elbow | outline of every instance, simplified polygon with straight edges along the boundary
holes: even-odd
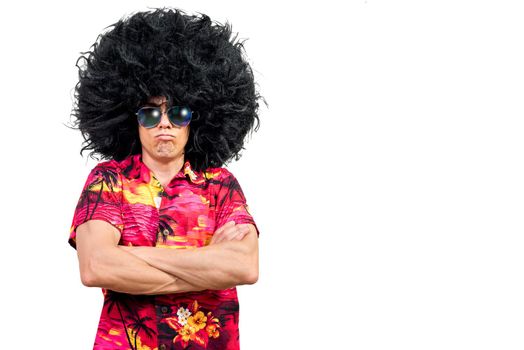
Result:
[[[97,268],[96,263],[93,258],[90,258],[85,267],[81,269],[81,280],[83,285],[89,287],[100,287],[100,278],[96,272],[96,271],[100,271],[103,269]]]
[[[220,281],[223,282],[228,281],[224,285],[216,286],[215,285],[216,289],[223,289],[230,288],[234,286],[242,285],[255,284],[258,280],[258,266],[251,265],[244,263],[240,263],[237,268],[229,272],[224,274],[224,279]]]
[[[258,271],[254,271],[247,274],[245,280],[245,284],[255,284],[258,280]]]
[[[81,281],[84,286],[89,287],[94,287],[96,286],[96,282],[94,274],[88,269],[86,267],[86,269],[80,271],[81,279]]]
[[[244,284],[255,284],[258,280],[259,276],[258,261],[254,261],[256,262],[249,264],[249,268],[245,269],[244,276],[243,275]]]
[[[94,279],[91,274],[85,273],[81,273],[81,281],[84,286],[89,287],[94,287],[95,285],[96,284]]]

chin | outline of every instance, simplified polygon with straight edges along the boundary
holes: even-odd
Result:
[[[155,155],[160,158],[175,158],[177,155],[174,153],[158,152],[156,152]]]
[[[157,144],[154,149],[154,153],[159,154],[168,154],[175,155],[177,152],[177,150],[175,146],[171,144]]]

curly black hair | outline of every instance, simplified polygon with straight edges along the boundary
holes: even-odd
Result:
[[[208,15],[198,12],[201,16],[187,15],[183,10],[163,7],[133,14],[105,28],[114,27],[109,31],[100,35],[91,47],[93,51],[82,52],[76,63],[79,71],[79,80],[75,87],[75,104],[71,115],[76,118],[73,128],[81,131],[84,140],[80,155],[86,150],[92,150],[90,156],[98,154],[104,159],[114,159],[118,161],[142,151],[135,112],[152,96],[166,96],[169,105],[187,105],[194,111],[190,126],[189,138],[185,148],[185,159],[190,161],[193,169],[201,171],[211,167],[220,167],[232,159],[238,160],[248,132],[259,128],[258,105],[257,100],[262,98],[256,90],[252,69],[243,56],[243,42],[235,42],[236,36],[232,39],[231,24],[213,23]],[[79,66],[79,60],[84,60],[85,65]]]

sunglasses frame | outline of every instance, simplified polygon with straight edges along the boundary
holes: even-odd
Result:
[[[166,111],[166,113],[168,117],[168,119],[172,125],[182,127],[189,125],[192,119],[194,111],[193,111],[187,106],[170,106]],[[185,124],[179,125],[181,124],[174,123],[169,116],[169,112],[172,108],[176,108],[176,107],[189,109],[190,114],[189,121]],[[150,106],[143,106],[136,112],[134,113],[136,114],[138,123],[145,128],[149,128],[148,129],[156,127],[160,123],[161,119],[160,117],[155,125],[147,127],[141,124],[140,121],[139,116],[139,112],[144,109],[149,109],[158,110],[158,112],[162,114],[162,111],[160,107]]]

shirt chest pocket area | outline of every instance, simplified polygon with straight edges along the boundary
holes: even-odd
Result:
[[[121,245],[146,246],[155,246],[155,243],[159,226],[159,213],[157,208],[153,206],[137,203],[131,204],[125,202],[122,206],[122,213],[124,225],[121,238]]]
[[[197,191],[193,192],[186,189],[178,195],[168,198],[163,198],[162,205],[159,211],[158,234],[161,245],[190,246],[198,247],[206,245],[210,240],[215,228],[215,223],[214,210],[211,210],[209,197],[204,193]]]

